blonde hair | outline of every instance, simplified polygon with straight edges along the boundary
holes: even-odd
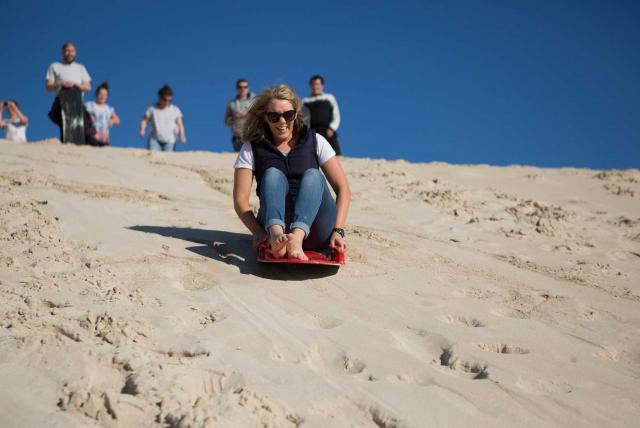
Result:
[[[242,141],[257,142],[270,141],[271,137],[271,132],[269,126],[265,121],[268,103],[273,99],[285,100],[290,102],[296,112],[296,116],[293,127],[293,139],[298,140],[304,126],[304,115],[302,112],[302,102],[300,98],[291,87],[285,84],[279,84],[266,89],[257,96],[253,102],[248,112],[242,131]]]

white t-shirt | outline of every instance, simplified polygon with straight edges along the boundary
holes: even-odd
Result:
[[[255,163],[251,143],[246,142],[242,146],[234,165],[234,169],[241,169],[239,168],[255,170]],[[321,167],[323,165],[329,160],[337,154],[335,152],[325,137],[316,133],[317,143],[317,149],[316,153]],[[283,153],[285,156],[289,153]]]
[[[151,136],[160,142],[172,144],[176,142],[179,135],[179,131],[176,119],[183,116],[180,110],[176,105],[170,105],[161,110],[156,104],[148,108],[144,116],[152,123],[152,131]]]
[[[77,85],[91,81],[91,78],[86,69],[83,65],[75,62],[70,64],[58,62],[54,62],[49,67],[46,74],[46,81],[53,79],[55,84],[60,84],[65,81],[69,81]]]
[[[114,108],[106,104],[102,105],[99,105],[93,101],[85,102],[85,107],[93,119],[93,130],[95,131],[94,138],[98,141],[105,144],[109,144],[109,121],[115,112]]]
[[[19,120],[11,121],[9,118],[4,121],[5,134],[6,132],[5,138],[10,141],[17,142],[26,142],[26,125],[21,124]]]

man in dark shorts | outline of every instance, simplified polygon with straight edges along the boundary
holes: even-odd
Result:
[[[309,82],[311,91],[311,95],[303,99],[304,106],[307,108],[310,114],[310,126],[327,139],[337,155],[342,155],[338,137],[337,130],[340,124],[340,114],[337,102],[335,98],[332,94],[324,92],[324,81],[323,77],[319,75],[314,75]]]

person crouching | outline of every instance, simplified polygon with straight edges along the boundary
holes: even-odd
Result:
[[[344,227],[350,201],[350,190],[345,174],[335,153],[326,139],[305,125],[301,99],[288,85],[277,85],[263,91],[254,101],[248,112],[242,135],[244,143],[235,161],[234,188],[233,194],[235,211],[243,223],[253,234],[254,247],[261,243],[268,241],[274,257],[307,260],[304,249],[320,249],[328,247],[345,252]],[[253,177],[256,178],[260,206],[257,218],[253,214],[249,202]],[[325,176],[337,196],[335,201],[331,195]]]

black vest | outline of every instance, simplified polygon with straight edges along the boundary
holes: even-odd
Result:
[[[270,141],[255,142],[251,142],[254,159],[254,173],[257,183],[257,193],[259,198],[262,178],[266,170],[271,167],[275,167],[284,173],[287,178],[289,186],[289,192],[287,196],[287,212],[293,204],[297,194],[299,183],[305,171],[312,168],[319,169],[319,161],[317,155],[317,147],[316,132],[312,129],[306,127],[302,129],[300,140],[286,156],[279,151]]]

